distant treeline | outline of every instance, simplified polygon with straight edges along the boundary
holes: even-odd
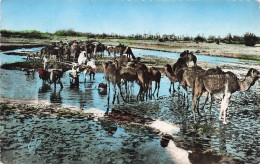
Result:
[[[191,41],[200,42],[215,43],[219,44],[220,42],[230,44],[244,44],[248,46],[253,46],[260,43],[260,37],[258,37],[254,34],[249,32],[244,34],[243,36],[233,35],[229,33],[227,36],[223,37],[218,36],[218,37],[211,35],[207,37],[205,37],[202,35],[198,35],[195,37],[193,37],[186,35],[177,36],[173,34],[165,34],[161,35],[158,33],[154,35],[152,34],[139,34],[123,35],[119,35],[114,33],[108,34],[104,33],[100,34],[96,34],[88,32],[86,33],[81,32],[77,32],[71,29],[67,30],[59,30],[54,33],[47,33],[49,32],[44,33],[39,31],[33,30],[20,31],[4,30],[0,30],[1,36],[4,37],[11,37],[26,38],[47,39],[51,39],[51,38],[56,36],[61,37],[71,36],[80,37],[84,37],[100,39],[120,39],[143,40],[157,40],[161,42],[168,41]]]

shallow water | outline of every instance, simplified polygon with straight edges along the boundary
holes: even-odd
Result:
[[[82,119],[58,119],[51,117],[38,117],[24,118],[24,116],[13,115],[9,116],[1,116],[1,125],[4,126],[4,132],[1,136],[1,160],[5,163],[47,163],[51,162],[56,163],[84,163],[88,162],[95,163],[132,163],[178,163],[172,151],[175,143],[185,151],[197,148],[202,151],[209,149],[236,160],[239,162],[260,163],[260,135],[259,131],[260,127],[260,102],[259,85],[258,83],[248,91],[244,92],[237,92],[233,95],[227,116],[229,125],[222,125],[218,120],[218,106],[216,101],[213,105],[211,115],[209,109],[209,102],[205,108],[205,112],[201,112],[204,116],[194,123],[190,106],[192,103],[189,96],[189,106],[187,109],[187,103],[183,106],[184,99],[182,90],[172,95],[168,92],[170,81],[164,76],[161,81],[161,86],[159,96],[148,101],[128,104],[123,105],[122,97],[119,99],[121,104],[118,109],[140,118],[159,120],[166,124],[162,127],[178,126],[179,130],[165,130],[159,127],[159,132],[153,130],[156,126],[151,127],[140,125],[126,123],[122,124],[116,121],[112,121],[100,120],[95,122]],[[83,83],[83,75],[80,76],[80,81],[79,88],[71,88],[68,73],[65,73],[61,80],[64,86],[61,91],[59,84],[55,90],[53,85],[44,85],[38,76],[38,72],[32,72],[28,73],[20,70],[6,70],[0,69],[0,81],[1,97],[8,98],[45,98],[54,103],[61,103],[69,105],[77,106],[86,110],[94,108],[105,112],[108,106],[107,95],[97,89],[99,83],[104,82],[103,73],[97,73],[94,80]],[[171,133],[178,136],[194,145],[193,147],[184,146],[178,142],[169,143],[166,148],[161,147],[160,138],[167,133]],[[23,57],[0,54],[2,63],[20,61]],[[193,163],[198,163],[198,159],[193,154],[188,154],[187,160]],[[139,89],[139,85],[134,85],[133,99],[135,99]],[[110,94],[110,109],[112,108],[111,103],[113,95],[113,88]],[[137,50],[144,55],[149,54],[146,50]],[[164,52],[151,51],[155,54],[160,53],[164,56]],[[236,59],[233,63],[239,65],[241,61],[237,64]],[[204,97],[202,97],[201,104],[204,102]],[[178,83],[174,86],[177,90]]]

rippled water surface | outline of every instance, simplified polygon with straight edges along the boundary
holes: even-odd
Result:
[[[7,116],[0,116],[1,124],[4,128],[4,132],[1,135],[1,161],[5,163],[122,163],[178,163],[178,156],[174,152],[181,152],[174,148],[174,143],[187,154],[187,160],[193,163],[209,159],[202,155],[197,158],[195,150],[213,150],[238,162],[256,163],[260,163],[260,116],[260,96],[259,91],[260,87],[258,83],[248,91],[244,92],[236,92],[232,97],[228,112],[228,125],[222,125],[218,120],[218,100],[216,100],[210,114],[208,102],[202,114],[204,116],[194,122],[190,105],[192,104],[190,94],[189,97],[189,102],[184,104],[183,89],[173,95],[168,92],[170,81],[164,76],[161,81],[161,86],[159,96],[147,101],[141,102],[134,102],[125,105],[120,97],[118,109],[138,118],[143,119],[142,123],[134,121],[125,123],[106,117],[97,121],[91,121],[80,118],[68,119],[62,118],[58,119],[50,116],[44,116],[40,117],[32,116],[11,115]],[[17,70],[6,70],[0,69],[0,81],[1,97],[8,98],[45,98],[50,102],[71,105],[83,108],[85,110],[92,108],[105,112],[108,106],[107,94],[98,90],[98,84],[104,82],[103,73],[97,73],[94,81],[83,82],[83,75],[80,76],[80,81],[79,88],[71,88],[68,73],[65,72],[61,80],[65,88],[61,90],[59,84],[55,90],[53,85],[44,85],[40,79],[37,72],[28,72]],[[171,125],[179,127],[177,131],[172,129],[164,131],[162,127],[156,130],[146,124],[146,119],[159,120],[166,123],[167,127]],[[177,58],[179,54],[134,49],[134,53],[141,56],[152,55],[160,55],[164,57],[172,56]],[[161,141],[163,136],[169,132],[185,141],[186,145],[174,140],[162,147]],[[1,63],[10,62],[21,61],[23,57],[1,54]],[[240,65],[242,61],[226,58],[221,58],[221,62],[227,62]],[[139,85],[135,85],[132,98],[135,100],[139,89]],[[206,61],[219,62],[213,57],[207,57]],[[110,111],[113,94],[113,88],[110,94]],[[203,60],[204,56],[198,56],[198,60]],[[204,96],[201,101],[201,106],[204,101]],[[174,86],[177,90],[178,83]],[[194,153],[188,154],[188,150]]]

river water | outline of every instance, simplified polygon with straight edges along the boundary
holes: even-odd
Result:
[[[247,92],[237,92],[233,95],[227,116],[229,125],[222,125],[218,120],[217,99],[209,113],[209,102],[202,113],[203,117],[194,122],[192,117],[190,96],[188,104],[183,105],[184,99],[182,90],[174,94],[168,93],[170,82],[166,77],[162,77],[159,95],[151,100],[124,104],[120,97],[118,109],[140,118],[152,120],[140,124],[139,122],[127,123],[109,119],[98,119],[98,121],[91,121],[83,119],[58,119],[50,116],[40,117],[33,116],[25,117],[20,115],[0,116],[1,124],[4,128],[1,138],[1,162],[6,163],[185,163],[216,162],[217,158],[201,153],[206,150],[216,151],[221,155],[226,156],[238,162],[260,163],[260,124],[259,120],[260,112],[260,105],[259,82]],[[104,113],[112,104],[108,105],[107,94],[98,90],[98,83],[105,82],[103,73],[97,73],[93,81],[87,80],[87,83],[83,83],[83,75],[80,76],[79,88],[71,88],[67,71],[61,79],[64,86],[62,90],[58,84],[56,89],[51,85],[44,85],[40,79],[37,72],[28,72],[17,70],[8,70],[0,69],[0,96],[4,98],[44,98],[50,102],[76,106],[86,110],[94,110]],[[203,61],[213,63],[217,65],[225,64],[230,65],[246,65],[247,61],[225,58],[197,55],[198,61]],[[134,55],[144,57],[159,57],[178,58],[179,54],[155,51],[133,49]],[[7,55],[0,53],[1,64],[25,60],[21,56]],[[162,146],[162,139],[165,135],[176,136],[179,140],[171,139],[168,144]],[[139,89],[136,84],[134,88],[133,99],[135,99]],[[258,63],[250,62],[252,67],[257,67]],[[110,94],[110,102],[113,95],[113,89]],[[178,83],[174,86],[177,90]],[[205,101],[203,97],[201,103]]]

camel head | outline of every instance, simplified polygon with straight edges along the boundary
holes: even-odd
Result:
[[[250,77],[249,76],[257,80],[259,77],[260,79],[260,72],[253,68],[250,68],[247,74],[246,73],[246,77]]]
[[[167,64],[163,67],[163,69],[162,73],[164,73],[164,74],[168,72],[171,73],[172,73],[172,69],[171,65]]]
[[[260,74],[259,71],[255,70],[257,69],[252,68],[251,67],[245,77],[245,80],[240,82],[240,90],[249,90],[250,88],[250,87],[254,85],[257,79],[258,80],[260,78]]]

